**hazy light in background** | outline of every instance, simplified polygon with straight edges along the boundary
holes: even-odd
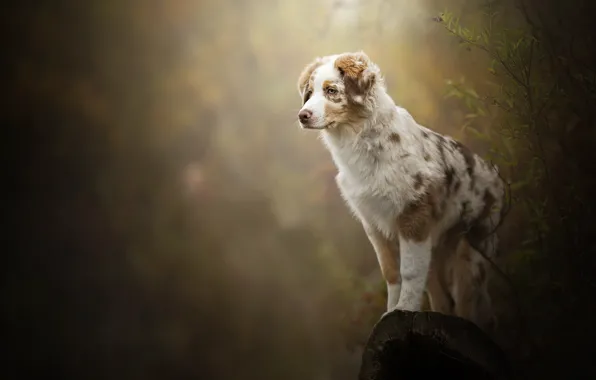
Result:
[[[436,24],[430,20],[437,12],[425,1],[390,1],[326,0],[325,2],[313,1],[291,1],[277,2],[275,7],[261,6],[255,1],[238,20],[243,27],[237,26],[227,29],[231,24],[222,20],[220,31],[214,34],[216,39],[238,44],[235,56],[213,61],[213,67],[197,66],[200,76],[224,66],[228,74],[210,78],[216,82],[203,91],[206,98],[229,99],[212,106],[219,115],[216,137],[219,151],[226,151],[226,146],[235,145],[246,152],[223,157],[241,180],[270,196],[276,206],[276,213],[284,225],[298,225],[308,220],[309,181],[321,181],[325,179],[308,176],[308,172],[297,172],[302,178],[290,184],[278,180],[286,170],[294,171],[293,167],[314,168],[330,160],[314,133],[304,133],[296,128],[296,115],[301,103],[294,84],[302,68],[316,56],[363,49],[380,64],[396,102],[408,108],[422,123],[433,124],[440,114],[443,80],[452,74],[438,62],[449,64],[453,57],[437,57],[444,49],[436,49],[436,42],[426,40],[429,32]],[[247,157],[257,153],[269,162],[265,165],[254,166],[255,161]],[[269,118],[258,130],[248,126],[255,122],[245,118],[258,119]],[[221,14],[223,19],[240,16]],[[435,28],[438,36],[444,32]],[[267,67],[257,71],[255,67]]]

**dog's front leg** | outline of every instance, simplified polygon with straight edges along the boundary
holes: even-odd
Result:
[[[421,240],[408,239],[404,238],[400,235],[400,249],[401,261],[400,265],[401,279],[401,292],[397,308],[401,310],[420,311],[423,296],[425,289],[432,253],[431,237],[429,236]]]
[[[375,228],[366,223],[363,223],[365,231],[375,251],[382,274],[387,286],[387,311],[392,310],[398,303],[400,295],[401,282],[399,270],[400,265],[399,250],[399,241],[396,239],[388,239]]]

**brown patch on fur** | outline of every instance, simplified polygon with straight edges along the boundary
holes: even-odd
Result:
[[[389,240],[378,231],[375,229],[370,228],[365,229],[366,233],[370,240],[374,242],[381,250],[377,253],[380,267],[383,277],[388,284],[395,284],[399,282],[400,278],[398,256],[399,258],[399,242],[397,240]]]
[[[429,138],[429,136],[427,132],[423,131],[422,132],[422,136],[425,138]]]
[[[399,134],[394,132],[390,134],[389,139],[391,142],[398,143],[401,141],[401,138]]]
[[[322,87],[323,85],[323,89],[327,89],[325,88],[330,87],[334,85],[335,83],[333,81],[327,80],[325,82],[324,80]]]
[[[339,72],[344,81],[345,91],[349,101],[357,105],[362,106],[366,97],[376,82],[376,75],[371,70],[365,71],[374,65],[365,53],[360,52],[358,53],[345,53],[336,58],[334,66]]]
[[[339,70],[340,74],[353,79],[357,79],[360,75],[368,66],[369,59],[365,54],[361,53],[347,53],[342,55],[337,58],[334,64],[335,68]]]
[[[423,157],[425,161],[428,161],[426,162],[430,161],[430,155],[427,153],[425,153]]]
[[[416,241],[423,241],[428,237],[430,230],[430,223],[432,210],[429,204],[422,201],[418,201],[407,205],[400,216],[398,218],[398,227],[401,234],[405,239]]]
[[[431,227],[434,221],[440,218],[440,210],[437,209],[437,191],[433,188],[429,188],[423,197],[407,205],[397,219],[397,223],[400,234],[406,239],[416,241],[422,241],[428,237],[430,232]]]
[[[348,112],[348,107],[344,105],[337,105],[325,104],[325,118],[326,122],[330,123],[335,121],[335,122],[343,120],[347,117]]]
[[[396,259],[396,256],[393,251],[390,247],[384,247],[382,255],[382,262],[381,269],[383,277],[387,283],[391,284],[395,284],[399,282],[400,278],[398,263]]]

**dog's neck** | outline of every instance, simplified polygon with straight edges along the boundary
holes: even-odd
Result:
[[[376,172],[386,165],[396,168],[401,165],[396,165],[400,158],[409,154],[407,144],[398,143],[402,138],[407,139],[409,143],[414,143],[410,137],[416,135],[413,130],[418,128],[417,123],[406,113],[400,109],[386,92],[382,92],[374,101],[375,106],[370,115],[365,119],[355,123],[338,126],[332,129],[322,131],[321,136],[324,143],[330,152],[334,162],[339,171],[354,176],[370,179],[370,175]]]

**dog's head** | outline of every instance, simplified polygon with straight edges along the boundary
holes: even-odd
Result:
[[[305,67],[298,80],[298,89],[303,101],[303,105],[298,116],[302,128],[311,129],[324,129],[333,128],[369,116],[374,104],[375,88],[382,84],[379,69],[364,52],[354,52],[317,58]]]

